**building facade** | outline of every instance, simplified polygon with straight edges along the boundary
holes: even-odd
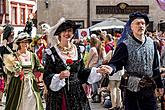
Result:
[[[8,14],[6,12],[6,0],[0,0],[0,23],[1,23],[3,22],[1,21],[6,22],[8,21],[2,21],[4,20],[7,15],[8,17]]]
[[[0,0],[0,22],[1,24],[3,20],[4,21],[6,22],[3,22],[3,24],[9,23],[10,24],[14,26],[15,37],[17,35],[18,31],[22,31],[25,26],[25,25],[27,21],[30,17],[31,15],[32,17],[35,12],[36,12],[37,8],[36,4],[36,0]],[[32,33],[34,33],[36,29],[34,29]]]
[[[86,28],[94,24],[107,19],[113,17],[117,18],[123,21],[127,21],[128,19],[129,13],[136,11],[140,11],[145,13],[148,14],[150,21],[150,25],[149,30],[153,31],[157,29],[158,28],[157,24],[162,20],[165,20],[165,11],[164,11],[159,7],[157,2],[155,0],[109,0],[38,0],[37,3],[37,8],[38,12],[37,15],[38,22],[43,21],[47,22],[48,23],[52,26],[57,23],[58,19],[61,17],[65,17],[66,19],[70,19],[74,20],[84,28]]]

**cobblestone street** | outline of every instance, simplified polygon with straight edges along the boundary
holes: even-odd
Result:
[[[91,107],[91,110],[109,110],[105,108],[100,104],[100,103],[90,103]],[[5,109],[5,105],[1,106],[0,105],[0,110],[4,110]],[[161,104],[157,105],[160,107],[156,110],[161,110],[160,105]],[[4,97],[3,100],[3,104],[5,104],[5,101],[4,103],[5,99]],[[45,103],[43,103],[44,105],[44,109],[45,107]],[[91,102],[90,99],[89,101]]]
[[[104,108],[103,108],[101,104],[99,103],[90,103],[91,107],[91,110],[109,110]],[[5,105],[1,106],[0,105],[0,110],[4,110],[5,109]],[[3,105],[5,102],[5,98],[3,98]],[[43,103],[44,105],[45,108],[45,103]]]

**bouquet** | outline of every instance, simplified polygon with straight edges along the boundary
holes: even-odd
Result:
[[[71,68],[70,66],[74,63],[72,59],[67,59],[66,61],[67,67],[66,68],[69,72]],[[69,77],[68,79],[68,91],[69,89]]]
[[[16,73],[21,72],[20,77],[21,81],[23,78],[23,71],[21,71],[22,69],[21,63],[17,60],[16,59],[14,55],[12,54],[5,54],[3,59],[4,65],[5,63],[5,68],[12,73]]]

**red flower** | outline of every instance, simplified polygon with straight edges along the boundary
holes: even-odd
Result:
[[[20,79],[21,80],[23,80],[24,76],[24,74],[23,70],[21,70]]]
[[[67,67],[66,68],[69,72],[71,68],[70,65],[72,65],[74,63],[72,59],[67,59],[66,61]],[[68,90],[69,92],[69,87],[70,83],[69,80],[69,76],[67,81],[68,85]]]
[[[72,59],[67,59],[66,62],[67,65],[72,65],[74,63]]]
[[[70,70],[71,69],[70,65],[72,65],[74,63],[72,59],[67,59],[66,62],[67,66],[67,70]]]

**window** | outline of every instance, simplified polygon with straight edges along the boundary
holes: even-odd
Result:
[[[74,20],[77,26],[79,26],[79,28],[84,28],[84,21],[82,20]]]
[[[17,24],[17,7],[12,7],[11,12],[11,18],[12,24]]]
[[[29,4],[27,5],[28,11],[27,9],[28,13],[28,18],[33,19],[29,17],[32,15],[33,11],[33,5]]]
[[[32,9],[28,9],[28,15],[32,13],[33,10]]]
[[[25,24],[25,8],[21,8],[20,11],[20,22],[21,24]]]
[[[33,9],[32,11],[32,9],[28,9],[28,18],[32,19],[30,17],[32,14]]]
[[[3,14],[4,12],[4,7],[5,3],[4,5],[4,0],[0,0],[0,14]]]

